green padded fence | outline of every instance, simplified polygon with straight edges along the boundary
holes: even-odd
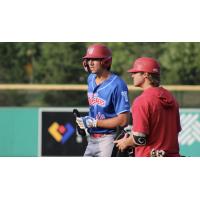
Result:
[[[38,154],[38,108],[0,108],[0,156],[37,156]]]
[[[0,108],[0,156],[37,156],[42,154],[39,151],[41,144],[37,141],[41,140],[38,127],[39,120],[38,117],[39,108],[9,108]],[[180,151],[182,155],[187,156],[192,156],[192,157],[196,156],[200,157],[200,109],[180,109],[180,115],[182,127],[182,130],[179,136]]]

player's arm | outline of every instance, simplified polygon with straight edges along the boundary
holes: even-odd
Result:
[[[146,134],[138,132],[131,132],[129,137],[126,136],[128,135],[123,136],[125,137],[119,140],[114,141],[114,142],[119,149],[120,150],[122,151],[129,147],[142,146],[146,145]]]
[[[88,128],[97,127],[106,128],[110,129],[118,127],[119,126],[124,127],[129,124],[128,123],[129,112],[123,112],[125,113],[121,113],[117,116],[112,118],[100,120],[98,120],[88,116],[84,117],[76,118],[76,122],[78,123],[79,127],[84,129]]]
[[[115,117],[107,119],[101,120],[97,120],[97,127],[103,128],[107,128],[110,129],[118,127],[118,126],[123,127],[127,126],[128,124],[128,122],[129,112],[124,112],[126,113],[122,113]]]

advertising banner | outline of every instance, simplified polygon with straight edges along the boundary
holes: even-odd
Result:
[[[41,140],[40,144],[41,148],[41,156],[82,156],[84,153],[86,147],[87,141],[87,137],[83,137],[77,134],[76,124],[75,122],[75,118],[73,114],[73,108],[41,108],[39,109],[40,115],[40,122]],[[78,109],[81,114],[81,116],[87,115],[87,109],[85,108],[80,108]]]
[[[200,156],[200,109],[181,109],[180,111],[180,115],[182,130],[179,135],[179,142],[180,146],[181,154],[185,156]]]

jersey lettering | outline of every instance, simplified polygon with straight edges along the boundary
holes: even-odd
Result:
[[[106,101],[99,97],[95,94],[88,93],[88,101],[90,106],[98,105],[102,107],[104,107],[106,105]]]
[[[96,117],[97,120],[101,120],[105,119],[105,115],[100,113],[99,111],[97,115],[96,116]]]
[[[125,99],[125,103],[126,102],[130,101],[128,100],[128,96],[127,91],[122,91],[121,94]]]

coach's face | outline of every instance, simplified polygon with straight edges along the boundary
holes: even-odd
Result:
[[[102,70],[101,59],[97,59],[93,58],[94,59],[88,59],[88,63],[91,73],[95,74],[101,71]]]
[[[144,73],[138,72],[134,72],[133,74],[132,72],[131,78],[132,76],[134,86],[139,87],[140,87],[144,84],[145,80],[145,78]]]

